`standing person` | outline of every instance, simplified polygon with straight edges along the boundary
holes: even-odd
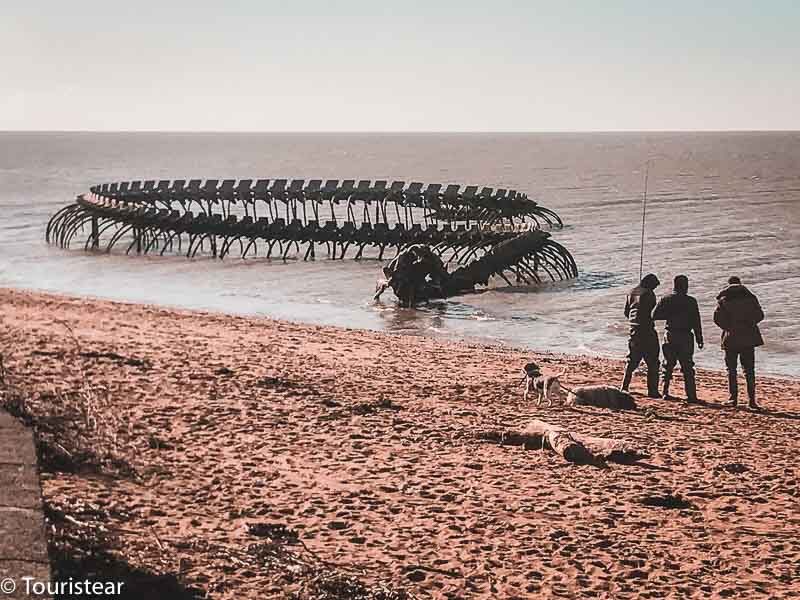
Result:
[[[655,329],[652,312],[656,305],[656,297],[653,291],[660,283],[655,274],[648,274],[641,281],[639,285],[628,294],[623,314],[628,318],[630,327],[629,340],[629,354],[621,389],[627,392],[633,374],[643,359],[647,366],[647,376],[648,396],[652,398],[660,398],[658,389],[659,347],[658,335]]]
[[[714,322],[722,329],[721,345],[725,355],[725,363],[727,368],[730,397],[729,402],[733,407],[738,405],[737,361],[741,363],[745,376],[750,409],[757,410],[755,376],[755,348],[764,344],[758,325],[764,318],[764,313],[756,296],[742,284],[739,277],[733,276],[728,279],[728,286],[717,295],[718,303],[714,313]]]
[[[683,374],[686,397],[688,402],[697,402],[695,372],[693,359],[695,339],[700,350],[704,345],[699,309],[696,299],[688,294],[688,278],[684,275],[679,275],[674,278],[674,288],[672,294],[664,297],[659,301],[653,313],[653,321],[665,320],[666,324],[662,348],[663,360],[663,398],[669,398],[669,388],[675,366],[679,363]]]

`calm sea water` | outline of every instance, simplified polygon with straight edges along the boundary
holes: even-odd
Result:
[[[475,338],[557,352],[625,356],[626,326],[621,312],[626,292],[638,279],[641,204],[645,162],[651,158],[645,266],[664,282],[657,292],[667,293],[674,275],[685,272],[701,305],[708,344],[698,355],[700,365],[720,368],[719,335],[711,320],[715,295],[730,274],[738,274],[760,298],[767,314],[763,329],[767,345],[758,355],[763,372],[800,376],[800,133],[524,134],[142,134],[0,133],[0,285],[185,307],[415,334]],[[521,190],[561,215],[568,227],[553,236],[572,251],[582,273],[577,280],[524,291],[501,289],[441,302],[412,311],[396,308],[388,293],[381,304],[370,301],[380,264],[376,262],[227,260],[87,255],[80,250],[67,251],[45,245],[42,232],[50,214],[95,183],[120,180],[192,178],[278,177],[380,179],[485,185]]]

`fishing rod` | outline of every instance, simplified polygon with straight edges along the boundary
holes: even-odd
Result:
[[[645,231],[646,217],[647,197],[649,174],[649,169],[651,160],[647,160],[646,165],[644,187],[642,209],[641,241],[640,244],[640,259],[639,280],[641,281],[643,274],[643,263],[644,251]]]

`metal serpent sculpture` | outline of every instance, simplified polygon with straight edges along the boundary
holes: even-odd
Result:
[[[541,228],[560,228],[564,225],[557,214],[514,190],[448,185],[375,181],[301,180],[215,180],[135,181],[97,185],[54,214],[47,225],[46,240],[66,248],[79,236],[85,249],[109,251],[123,243],[127,253],[177,252],[193,258],[199,251],[222,259],[236,250],[243,258],[261,252],[265,256],[314,258],[322,246],[331,259],[375,257],[382,260],[387,247],[398,253],[414,244],[426,244],[447,264],[461,265],[460,273],[478,286],[496,275],[510,285],[537,283],[543,279],[562,280],[577,276],[577,267],[570,253]]]

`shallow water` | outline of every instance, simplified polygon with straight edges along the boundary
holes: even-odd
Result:
[[[666,293],[675,274],[687,273],[703,314],[708,346],[696,356],[700,365],[721,368],[718,331],[711,321],[715,296],[729,274],[738,274],[759,297],[767,315],[763,330],[768,345],[757,354],[762,371],[800,376],[800,325],[796,317],[800,304],[800,133],[522,134],[160,134],[0,133],[0,203],[4,217],[0,223],[0,285],[356,327],[416,334],[476,338],[549,351],[625,356],[627,327],[621,313],[625,294],[638,278],[641,207],[645,161],[650,159],[645,271],[657,272],[663,283],[656,293]],[[377,305],[370,300],[380,265],[377,261],[281,261],[108,255],[98,256],[46,246],[42,232],[50,215],[92,184],[109,180],[196,178],[282,177],[380,179],[485,185],[521,190],[561,215],[568,227],[552,235],[572,252],[582,273],[577,280],[529,289],[498,289],[432,304],[414,311],[397,308],[387,293]]]

